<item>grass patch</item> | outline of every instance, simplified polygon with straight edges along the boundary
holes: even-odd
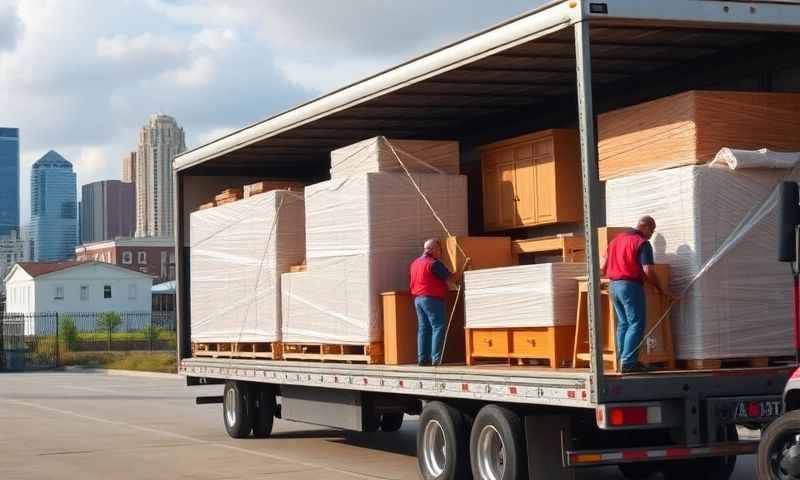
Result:
[[[171,352],[64,352],[61,357],[61,364],[67,366],[80,366],[88,368],[99,368],[129,370],[170,373],[177,373],[177,363],[176,354]]]

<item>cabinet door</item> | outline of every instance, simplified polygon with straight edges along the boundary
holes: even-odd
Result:
[[[515,167],[512,149],[506,149],[501,151],[501,156],[497,165],[499,182],[499,198],[498,202],[499,210],[499,221],[501,228],[513,228],[517,223],[517,211],[515,189]]]
[[[534,142],[533,147],[533,153],[535,166],[536,190],[536,223],[551,223],[556,222],[557,218],[556,189],[556,171],[552,137],[541,141]]]
[[[528,143],[514,147],[514,169],[515,177],[514,181],[515,187],[516,225],[533,225],[537,223],[536,212],[536,205],[537,201],[535,192],[537,180],[533,155],[532,144]]]

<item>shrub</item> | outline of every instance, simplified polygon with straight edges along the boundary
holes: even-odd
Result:
[[[75,351],[78,349],[79,337],[79,333],[74,320],[71,316],[65,316],[60,318],[59,335],[61,340],[67,351]]]
[[[112,335],[115,329],[123,322],[120,314],[116,312],[106,312],[101,314],[97,321],[98,329],[107,333],[107,350],[111,351],[111,345]]]

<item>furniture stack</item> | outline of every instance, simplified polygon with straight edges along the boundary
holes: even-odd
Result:
[[[769,148],[786,151],[800,151],[800,94],[726,92],[689,92],[599,116],[600,176],[606,180],[606,207],[608,224],[632,225],[641,214],[653,215],[658,225],[653,242],[656,262],[671,265],[671,290],[685,294],[672,313],[677,358],[690,368],[718,368],[739,361],[761,363],[768,358],[792,354],[792,288],[783,265],[776,261],[777,223],[773,193],[780,179],[797,178],[796,172],[778,168],[762,168],[756,163],[744,168],[705,164],[722,148],[747,149]]]
[[[280,356],[281,324],[281,273],[289,271],[290,266],[302,261],[305,253],[304,212],[304,200],[302,194],[283,190],[277,190],[190,213],[190,267],[192,274],[190,289],[191,299],[191,335],[195,355],[276,358]]]
[[[305,187],[306,219],[306,271],[282,275],[284,358],[315,358],[331,348],[350,351],[371,363],[381,362],[383,338],[381,292],[408,289],[408,265],[420,253],[424,239],[442,236],[441,226],[412,182],[411,178],[428,199],[439,217],[453,234],[464,235],[467,230],[467,190],[465,177],[437,171],[452,172],[457,164],[457,142],[421,141],[413,142],[414,149],[408,144],[377,138],[360,144],[361,150],[352,146],[332,152],[332,180]],[[387,147],[390,142],[402,159],[402,150],[414,150],[414,160],[402,160],[411,173],[397,172],[395,153]],[[424,156],[425,151],[438,153],[432,157]],[[355,155],[362,155],[357,163],[352,160]]]

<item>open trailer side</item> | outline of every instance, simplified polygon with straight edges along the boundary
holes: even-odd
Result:
[[[660,470],[671,479],[699,472],[712,478],[728,478],[737,454],[754,452],[756,443],[738,440],[735,425],[759,427],[776,415],[790,367],[768,367],[623,376],[604,371],[601,341],[597,227],[604,225],[603,185],[598,181],[595,118],[600,113],[687,90],[708,88],[800,92],[800,6],[793,2],[579,0],[557,1],[185,153],[175,159],[176,264],[180,370],[190,385],[225,382],[225,423],[232,436],[243,434],[242,419],[259,426],[252,431],[262,434],[273,416],[357,430],[394,429],[404,413],[421,413],[418,441],[419,472],[423,478],[465,478],[470,464],[475,478],[572,478],[572,467],[617,463],[629,477]],[[191,358],[187,215],[215,191],[268,177],[316,181],[327,178],[328,152],[370,136],[459,140],[463,170],[470,184],[470,232],[482,233],[478,145],[553,126],[576,126],[580,133],[583,204],[589,291],[588,321],[592,351],[590,369],[381,366],[258,360]]]

